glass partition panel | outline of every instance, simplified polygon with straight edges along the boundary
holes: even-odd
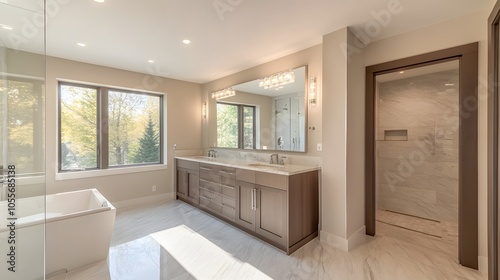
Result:
[[[0,279],[20,280],[44,279],[45,183],[45,122],[45,52],[44,1],[6,1],[0,1],[0,170]]]

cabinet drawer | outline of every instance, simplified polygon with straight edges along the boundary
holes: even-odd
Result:
[[[256,184],[273,188],[287,191],[288,187],[288,176],[269,173],[263,172],[256,172],[255,181]]]
[[[177,167],[180,168],[184,168],[198,171],[199,167],[199,163],[197,162],[190,161],[186,160],[181,160],[177,159],[176,162]]]
[[[235,187],[233,186],[222,184],[221,185],[221,193],[224,195],[228,196],[232,198],[235,198]]]
[[[204,198],[213,202],[220,205],[222,203],[221,199],[221,195],[219,193],[215,193],[203,188],[201,188],[200,187],[199,192],[200,197],[204,197]]]
[[[233,221],[235,220],[236,214],[235,208],[231,207],[228,207],[224,205],[222,207],[222,214],[226,217],[232,220]]]
[[[213,173],[217,173],[221,170],[221,166],[217,165],[201,163],[200,162],[199,167],[200,171]]]
[[[203,207],[209,208],[211,210],[217,213],[222,213],[222,206],[219,204],[215,203],[209,199],[203,196],[200,196],[200,205]]]
[[[242,169],[236,169],[236,180],[237,180],[250,183],[255,183],[255,171]]]
[[[220,174],[223,177],[229,178],[233,178],[234,179],[236,174],[236,170],[235,168],[225,167],[221,167]]]
[[[216,183],[220,183],[220,176],[218,172],[210,171],[203,171],[200,166],[200,175],[199,173],[200,178],[204,180],[209,181]]]
[[[233,187],[235,186],[235,180],[236,179],[232,178],[221,176],[221,184],[222,184]]]
[[[199,182],[199,187],[205,188],[217,193],[221,193],[221,189],[220,184],[205,180],[206,179],[200,179]]]
[[[222,197],[222,205],[226,207],[233,208],[233,210],[236,206],[235,201],[235,199],[230,198],[223,196]]]

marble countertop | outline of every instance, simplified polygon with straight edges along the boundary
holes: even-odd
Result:
[[[306,166],[290,164],[282,165],[271,164],[263,162],[259,162],[255,161],[253,162],[236,159],[222,158],[211,158],[204,156],[178,156],[174,159],[179,159],[193,161],[201,163],[206,163],[235,168],[264,172],[276,174],[284,175],[288,176],[312,171],[320,170],[322,168],[318,166]]]

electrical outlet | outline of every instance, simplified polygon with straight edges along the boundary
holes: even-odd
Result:
[[[152,191],[155,192],[156,192],[156,185],[153,185],[152,187]]]
[[[322,143],[317,143],[317,151],[322,151]]]

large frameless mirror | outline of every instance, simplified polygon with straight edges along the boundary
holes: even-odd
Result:
[[[210,144],[215,147],[226,148],[305,152],[306,142],[307,109],[306,102],[306,87],[307,67],[303,66],[298,68],[281,72],[259,79],[236,85],[228,89],[213,94],[211,101],[215,103],[209,108],[215,108],[215,112],[211,112],[210,116],[215,117],[216,140]]]

